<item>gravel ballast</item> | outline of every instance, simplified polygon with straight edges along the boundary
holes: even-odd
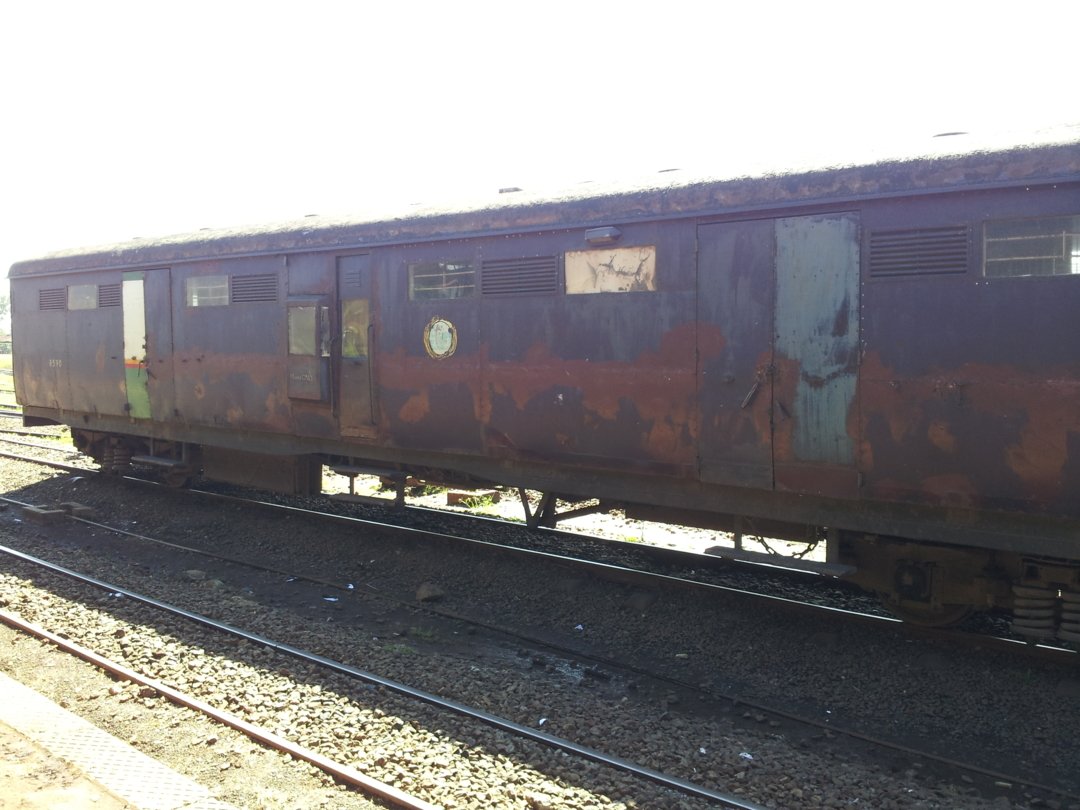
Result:
[[[27,526],[11,508],[0,517],[4,542],[209,615],[656,768],[775,807],[1039,807],[1039,798],[994,780],[944,775],[913,757],[881,755],[867,761],[866,751],[828,730],[807,731],[755,709],[703,699],[701,692],[588,663],[590,654],[631,663],[688,684],[886,736],[994,766],[1066,779],[1077,759],[1067,732],[1080,718],[1076,672],[993,654],[951,650],[836,622],[820,622],[728,598],[709,599],[600,581],[545,564],[529,564],[457,548],[402,542],[214,505],[195,505],[164,493],[135,492],[115,482],[46,475],[18,462],[2,463],[10,497],[37,502],[80,501],[132,530],[271,563],[276,568],[355,585],[345,592],[128,540],[74,523]],[[346,679],[304,669],[262,648],[209,639],[103,594],[68,596],[69,587],[5,561],[0,597],[27,618],[89,638],[100,651],[141,665],[152,674],[310,746],[447,806],[659,807],[700,806],[691,800],[604,774],[495,732],[478,732]],[[422,610],[424,605],[548,639],[581,655],[579,661]],[[74,703],[108,705],[128,694],[124,689]],[[153,703],[160,699],[129,696],[122,705]],[[165,748],[173,734],[167,730],[153,737]],[[251,803],[223,796],[243,806],[301,806]]]

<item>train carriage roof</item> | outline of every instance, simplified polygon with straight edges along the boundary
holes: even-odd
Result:
[[[311,217],[268,225],[210,230],[53,253],[11,266],[10,277],[80,270],[167,264],[215,257],[361,247],[520,232],[528,232],[693,216],[708,216],[887,197],[1021,186],[1034,183],[1080,182],[1080,123],[1019,137],[1011,134],[982,138],[960,133],[939,136],[917,149],[874,154],[883,150],[867,147],[863,156],[841,162],[809,160],[782,168],[746,165],[737,154],[725,156],[729,168],[703,172],[675,170],[654,174],[643,180],[615,183],[585,183],[551,194],[516,191],[449,205],[413,205],[402,210],[338,217]]]

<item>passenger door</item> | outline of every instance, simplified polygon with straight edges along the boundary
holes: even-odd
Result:
[[[700,478],[705,481],[736,486],[773,489],[773,461],[771,416],[772,392],[774,273],[774,226],[771,220],[703,225],[698,228],[698,329],[700,425],[699,450]]]
[[[777,490],[851,498],[859,491],[855,452],[856,417],[854,412],[859,350],[859,250],[858,222],[856,214],[833,214],[776,220],[776,270],[777,278],[774,401],[774,482]]]
[[[858,217],[853,213],[703,225],[698,228],[698,326],[700,426],[699,465],[701,479],[713,483],[842,497],[856,495],[858,478],[855,466],[854,414],[858,359],[859,281]]]
[[[337,343],[339,394],[338,398],[341,435],[350,436],[365,436],[373,433],[375,423],[372,390],[372,366],[371,351],[373,332],[371,317],[371,276],[370,255],[365,254],[338,257],[337,264],[340,339]]]
[[[145,271],[124,272],[122,284],[123,331],[124,368],[128,415],[133,418],[162,420],[170,418],[174,407],[171,273],[168,268]]]

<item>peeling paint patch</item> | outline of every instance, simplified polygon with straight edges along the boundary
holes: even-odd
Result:
[[[790,419],[791,425],[777,433],[790,433],[790,456],[777,454],[777,459],[844,464],[854,463],[854,439],[848,428],[856,393],[858,344],[858,320],[850,315],[858,298],[859,267],[858,220],[854,214],[782,219],[776,222],[776,264],[777,286],[775,349],[779,358],[786,358],[785,377],[776,387],[774,421]]]
[[[570,251],[565,254],[566,293],[573,294],[613,292],[656,291],[656,250],[655,245],[582,251]]]

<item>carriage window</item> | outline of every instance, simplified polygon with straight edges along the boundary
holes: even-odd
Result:
[[[1054,276],[1080,274],[1080,216],[1059,217],[986,223],[984,234],[985,276],[999,278],[1035,276]]]
[[[318,343],[317,336],[317,309],[315,305],[308,306],[291,306],[288,311],[288,327],[289,355],[315,356]]]
[[[656,275],[655,246],[642,246],[638,247],[600,249],[566,252],[565,259],[566,294],[650,291],[656,291]]]
[[[409,265],[409,300],[441,300],[471,297],[476,291],[475,268],[469,260],[453,260],[415,263]]]
[[[87,285],[74,285],[68,287],[68,309],[73,310],[92,309],[96,308],[98,304],[96,283]]]
[[[190,277],[186,280],[186,302],[188,307],[222,306],[229,304],[229,281],[226,275]]]

